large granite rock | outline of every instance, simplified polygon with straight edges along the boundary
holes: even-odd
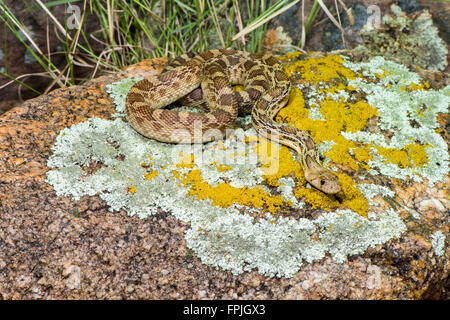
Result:
[[[206,298],[243,299],[447,299],[450,251],[447,246],[449,230],[448,217],[449,204],[447,187],[450,182],[448,175],[431,186],[426,182],[415,182],[411,179],[402,180],[379,175],[374,178],[367,177],[393,191],[380,197],[372,194],[369,209],[357,216],[363,221],[382,219],[370,217],[371,208],[382,216],[393,215],[393,223],[400,223],[398,236],[393,235],[387,240],[376,240],[370,245],[357,250],[349,249],[340,256],[333,250],[332,244],[317,257],[308,262],[299,263],[293,272],[279,271],[277,277],[269,265],[266,273],[263,266],[247,259],[241,272],[239,266],[221,267],[214,254],[206,260],[202,246],[198,247],[194,237],[187,238],[196,222],[159,208],[147,214],[130,216],[131,203],[112,213],[109,209],[114,205],[96,195],[58,196],[63,188],[47,175],[56,169],[48,167],[48,160],[55,155],[54,144],[72,133],[61,129],[86,122],[93,117],[111,120],[117,111],[107,91],[107,85],[128,77],[145,76],[161,71],[164,61],[155,59],[132,67],[118,74],[98,78],[84,85],[55,90],[49,94],[28,101],[2,115],[0,119],[0,298],[5,299],[202,299]],[[323,202],[305,203],[299,208],[292,207],[286,217],[293,220],[312,219],[336,212],[343,214],[350,212],[344,194],[344,208],[329,207],[322,211]],[[317,221],[316,231],[309,234],[314,243],[325,238],[326,230]],[[82,168],[89,175],[100,171],[106,165],[92,161]],[[357,172],[348,166],[337,163],[337,167],[356,179],[362,172],[360,167]],[[448,116],[439,115],[439,132],[444,137],[448,137],[445,127]],[[131,187],[122,190],[125,196],[140,193]],[[193,197],[194,206],[204,206]],[[277,213],[272,216],[281,219],[284,215]],[[255,216],[259,214],[254,210],[247,214]],[[337,246],[342,245],[337,237],[334,242]],[[247,263],[253,271],[244,271]],[[341,237],[349,237],[342,229]],[[393,226],[385,225],[386,231]],[[230,236],[223,230],[224,237]]]

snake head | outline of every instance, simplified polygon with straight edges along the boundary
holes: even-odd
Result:
[[[313,169],[305,170],[305,177],[308,182],[313,186],[323,192],[329,194],[335,194],[342,190],[341,189],[338,178],[335,174],[328,170],[324,168],[317,168]]]

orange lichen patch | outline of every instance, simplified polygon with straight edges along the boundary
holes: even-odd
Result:
[[[197,169],[181,175],[179,172],[174,171],[174,178],[179,178],[184,186],[189,188],[188,195],[190,197],[194,196],[199,200],[208,199],[212,200],[212,205],[227,208],[235,204],[264,209],[271,213],[276,213],[281,207],[293,205],[289,202],[291,201],[285,202],[281,196],[272,196],[265,191],[260,187],[252,188],[246,187],[238,188],[234,187],[227,183],[220,183],[216,186],[210,186],[201,176],[201,171]]]
[[[325,210],[329,210],[333,208],[337,208],[342,206],[347,207],[356,212],[362,216],[367,217],[367,214],[369,206],[367,199],[363,195],[355,186],[351,177],[343,174],[337,174],[338,176],[342,191],[335,196],[326,194],[316,189],[312,188],[301,187],[295,192],[295,196],[298,198],[304,197],[306,203],[310,204],[314,208],[324,208]],[[342,199],[340,203],[337,198]]]
[[[109,99],[105,99],[99,98],[101,99],[97,99],[97,103],[102,104],[108,104],[110,103]]]
[[[11,163],[15,166],[18,166],[25,162],[25,159],[20,157],[19,158],[11,159],[10,162]]]
[[[342,77],[350,79],[354,79],[356,75],[353,71],[343,66],[344,59],[338,55],[333,55],[321,58],[312,58],[305,60],[296,62],[285,66],[285,70],[290,77],[295,72],[300,72],[302,76],[303,80],[310,81],[316,83],[324,81],[326,82],[336,78],[339,79]]]

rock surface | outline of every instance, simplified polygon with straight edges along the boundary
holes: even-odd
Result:
[[[126,77],[153,74],[152,67],[160,71],[164,60],[152,60],[132,67],[119,74],[98,78],[82,86],[56,90],[47,95],[28,101],[2,115],[0,119],[0,298],[7,299],[419,299],[448,299],[448,278],[450,270],[450,250],[444,244],[444,255],[437,257],[427,234],[439,227],[445,235],[449,235],[448,214],[449,207],[448,194],[444,184],[438,183],[433,188],[420,184],[397,185],[397,193],[405,205],[416,210],[420,216],[419,220],[410,219],[406,211],[400,214],[409,229],[402,237],[367,250],[364,254],[350,257],[346,263],[337,264],[328,256],[320,261],[307,265],[291,278],[268,278],[254,271],[235,276],[231,272],[205,266],[187,246],[183,234],[189,227],[165,211],[143,219],[128,216],[124,210],[113,214],[99,197],[84,197],[78,201],[56,196],[52,187],[44,181],[48,168],[46,164],[56,137],[60,130],[94,116],[110,120],[114,107],[105,90],[105,85]],[[450,183],[448,176],[445,185]]]

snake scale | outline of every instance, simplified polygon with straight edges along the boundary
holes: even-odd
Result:
[[[316,188],[328,194],[335,194],[341,190],[337,176],[321,165],[316,144],[310,136],[301,130],[278,123],[273,120],[278,111],[286,105],[291,87],[290,80],[277,60],[273,56],[221,49],[195,54],[191,53],[180,56],[171,63],[162,74],[146,78],[133,85],[126,97],[126,115],[129,122],[136,131],[145,136],[162,142],[175,143],[202,143],[223,138],[226,129],[232,127],[239,113],[251,113],[253,125],[261,136],[292,148],[297,152],[307,181]],[[174,101],[201,109],[203,113],[167,109]],[[233,86],[239,84],[245,88],[237,92]]]

